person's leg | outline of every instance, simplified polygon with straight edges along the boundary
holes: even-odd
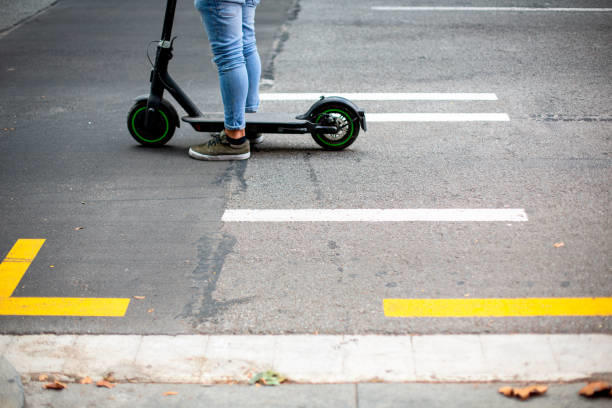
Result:
[[[216,138],[202,145],[192,147],[189,152],[192,157],[205,160],[244,159],[250,156],[249,144],[245,137],[245,120],[244,116],[249,85],[246,64],[243,52],[242,13],[243,5],[235,2],[216,0],[195,0],[195,7],[201,14],[218,70],[221,94],[224,106],[224,123],[225,131],[220,138]]]
[[[259,86],[261,74],[261,62],[256,43],[255,28],[255,13],[259,0],[246,0],[243,9],[243,23],[242,27],[243,33],[243,52],[245,59],[249,83],[245,112],[250,113],[256,113],[260,105],[259,90]],[[246,135],[251,144],[258,144],[263,142],[264,136],[259,133],[247,133]]]
[[[243,20],[242,24],[243,38],[243,53],[245,60],[248,78],[248,91],[246,103],[246,112],[257,112],[260,103],[259,96],[259,85],[261,73],[261,62],[256,43],[255,28],[255,17],[256,7],[260,0],[246,0],[243,9]]]

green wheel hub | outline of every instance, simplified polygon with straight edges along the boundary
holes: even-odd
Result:
[[[354,123],[350,116],[345,111],[335,108],[324,110],[316,118],[316,123],[320,123],[326,115],[335,115],[335,119],[336,125],[340,125],[342,127],[347,127],[346,131],[341,130],[338,134],[316,134],[318,140],[325,145],[337,148],[342,146],[352,140],[354,132]]]
[[[150,138],[144,137],[138,129],[137,122],[137,118],[142,112],[146,110],[146,106],[144,106],[137,110],[136,110],[132,116],[130,123],[131,125],[131,129],[136,136],[141,140],[146,143],[155,143],[159,142],[165,138],[169,132],[170,126],[169,120],[166,114],[162,110],[158,110],[158,112],[162,118],[162,127],[163,131],[160,137],[154,139]],[[144,117],[142,121],[144,123]]]

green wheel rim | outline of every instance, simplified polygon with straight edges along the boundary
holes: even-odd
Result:
[[[153,140],[147,139],[141,135],[138,131],[136,127],[135,120],[139,113],[146,109],[146,105],[136,111],[133,115],[131,122],[132,130],[137,137],[141,140],[148,143],[155,143],[160,141],[164,139],[168,133],[169,129],[169,121],[166,115],[163,111],[159,110],[159,112],[163,118],[166,126],[162,136],[157,139]]]
[[[316,120],[317,124],[319,122],[323,115],[330,113],[338,113],[342,115],[347,120],[350,125],[350,129],[347,135],[344,140],[338,143],[333,143],[328,140],[324,139],[321,134],[317,134],[317,139],[326,145],[334,147],[342,146],[343,145],[350,141],[353,135],[354,131],[354,124],[349,115],[345,111],[338,109],[329,109],[319,114]]]

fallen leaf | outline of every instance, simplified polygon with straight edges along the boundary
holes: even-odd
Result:
[[[43,388],[46,389],[61,390],[65,388],[66,388],[66,384],[62,383],[58,381],[54,381],[53,383],[49,383],[44,385]]]
[[[162,394],[164,396],[169,396],[178,395],[178,392],[171,391],[167,391]]]
[[[249,384],[253,385],[254,384],[261,384],[269,386],[274,386],[279,385],[288,379],[273,371],[269,370],[267,371],[258,373],[249,380]]]
[[[548,386],[541,386],[533,385],[522,388],[502,387],[497,391],[507,397],[517,396],[515,397],[525,400],[532,396],[540,395],[546,393]]]
[[[133,296],[134,299],[139,300],[143,300],[147,297],[143,296]]]
[[[560,248],[565,246],[564,242],[559,242],[552,245],[556,248]]]
[[[599,381],[597,382],[593,382],[589,383],[579,391],[579,394],[586,397],[596,397],[608,395],[612,396],[612,386],[609,382]]]
[[[41,374],[40,376],[39,374],[38,381],[43,382],[47,381],[49,378],[48,379],[48,375],[45,374]]]
[[[114,377],[112,372],[110,372],[102,379],[105,381],[107,381],[111,383],[117,382],[116,381],[115,377]]]
[[[530,386],[521,389],[515,390],[515,393],[520,399],[525,400],[532,396],[544,394],[547,390],[547,386]]]
[[[80,384],[91,384],[93,382],[91,378],[87,376],[85,377],[80,380],[79,381]]]
[[[54,265],[50,265],[49,268],[54,268],[55,266]]]
[[[78,226],[80,227],[75,227],[74,230],[77,231],[85,229],[85,227]]]
[[[101,380],[96,383],[96,385],[99,387],[105,387],[111,389],[116,386],[113,384],[105,380]]]
[[[152,308],[147,311],[149,313],[153,313],[154,312],[154,308]]]

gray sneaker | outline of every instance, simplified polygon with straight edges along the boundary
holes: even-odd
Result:
[[[206,143],[194,146],[189,149],[189,156],[195,159],[202,160],[242,160],[250,158],[250,144],[248,140],[239,145],[231,145],[227,140],[226,134],[222,131],[219,135],[215,135]]]
[[[247,135],[246,135],[249,141],[252,145],[256,145],[261,143],[264,141],[264,137],[263,134],[259,133],[247,133]]]
[[[247,133],[246,136],[249,141],[251,145],[256,145],[262,143],[264,140],[264,135],[260,133]],[[211,138],[216,138],[220,137],[220,133],[211,133]]]

